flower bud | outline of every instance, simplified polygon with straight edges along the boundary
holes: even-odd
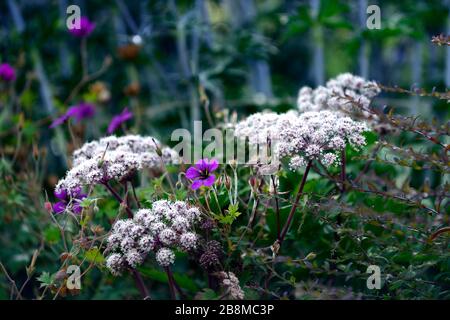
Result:
[[[51,214],[53,212],[53,208],[51,203],[47,201],[47,202],[44,203],[44,208],[45,208],[47,212]]]

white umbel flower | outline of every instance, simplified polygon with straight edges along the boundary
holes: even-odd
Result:
[[[312,111],[301,113],[292,111],[282,114],[270,113],[270,121],[263,121],[269,114],[257,113],[237,124],[235,133],[238,138],[247,138],[237,135],[237,133],[244,133],[250,136],[250,141],[266,141],[270,140],[277,158],[289,158],[290,162],[289,165],[292,170],[306,165],[310,160],[317,160],[327,167],[339,164],[339,157],[335,156],[338,151],[344,150],[347,144],[356,149],[365,145],[365,139],[362,133],[367,130],[367,126],[361,122],[355,121],[341,113],[329,111]],[[312,90],[307,89],[303,89],[305,94]],[[265,124],[264,128],[261,127],[261,122]],[[270,135],[269,139],[266,135]],[[264,140],[261,136],[265,136]]]
[[[173,150],[167,147],[162,146],[157,140],[152,137],[144,137],[136,135],[129,135],[121,137],[111,136],[103,138],[99,140],[86,143],[79,149],[74,152],[73,159],[73,168],[67,172],[65,178],[59,181],[56,187],[56,191],[63,190],[69,191],[87,186],[103,183],[110,180],[115,180],[120,181],[129,177],[136,172],[143,169],[161,168],[161,164],[179,164],[179,159],[178,154]],[[158,156],[158,149],[161,151],[162,155]]]
[[[187,232],[183,234],[182,234],[180,238],[180,247],[186,251],[194,250],[196,248],[197,244],[197,238],[198,238],[196,234],[192,232]]]
[[[319,161],[324,165],[328,167],[339,163],[339,159],[336,154],[339,151],[343,150],[347,144],[356,149],[358,149],[365,145],[365,139],[362,133],[368,129],[365,124],[354,120],[339,113],[327,111],[313,111],[300,114],[298,117],[291,117],[282,119],[278,122],[279,138],[277,146],[277,151],[280,158],[290,158],[290,168],[296,169],[305,165],[310,161],[315,160]]]
[[[118,276],[122,270],[129,268],[135,268],[143,262],[149,253],[153,252],[156,253],[156,261],[162,266],[167,266],[174,263],[175,257],[174,250],[187,251],[193,250],[197,247],[198,236],[194,231],[194,224],[200,219],[200,210],[195,207],[191,207],[188,203],[180,201],[172,202],[165,200],[154,201],[151,209],[139,209],[132,219],[127,219],[119,220],[113,225],[111,235],[107,238],[108,245],[107,249],[110,255],[107,259],[107,266],[111,273]]]
[[[173,251],[169,249],[165,248],[161,248],[156,254],[156,259],[158,263],[159,264],[164,267],[167,267],[173,264],[175,260],[175,255]]]
[[[302,112],[313,111],[320,111],[324,110],[342,112],[347,115],[350,113],[363,118],[371,124],[375,124],[379,118],[373,114],[365,110],[370,109],[371,100],[381,92],[381,90],[375,81],[368,81],[361,77],[353,75],[349,73],[345,73],[339,75],[335,78],[329,80],[325,86],[320,86],[315,89],[308,87],[302,87],[299,91],[297,101],[298,110]],[[362,108],[356,107],[349,102],[348,98],[352,99],[362,106]]]

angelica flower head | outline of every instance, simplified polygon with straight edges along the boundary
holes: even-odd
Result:
[[[245,119],[236,124],[234,132],[234,135],[240,139],[244,139],[248,138],[250,144],[266,144],[272,137],[277,136],[278,132],[277,123],[281,120],[279,119],[290,115],[292,113],[283,114],[279,114],[272,112],[260,112],[251,115]]]
[[[110,253],[106,265],[113,275],[119,275],[124,270],[128,268],[134,268],[142,263],[148,255],[153,252],[157,263],[164,267],[166,267],[174,263],[175,259],[175,251],[181,251],[188,252],[196,249],[199,237],[194,230],[195,223],[200,222],[200,210],[195,207],[191,207],[188,203],[181,201],[172,202],[165,200],[160,200],[153,203],[151,209],[139,209],[132,219],[127,219],[119,220],[113,225],[111,233],[107,241],[108,245],[106,250]]]
[[[143,169],[160,169],[163,164],[179,164],[179,159],[178,154],[173,150],[167,147],[163,147],[157,140],[152,137],[144,137],[137,135],[128,135],[123,137],[109,136],[99,140],[86,143],[79,149],[74,152],[73,159],[73,168],[67,172],[65,178],[59,181],[56,187],[57,192],[62,189],[71,191],[76,188],[105,183],[111,180],[122,181],[131,177],[134,173]],[[161,150],[161,154],[157,153]]]
[[[368,81],[361,77],[353,75],[349,73],[345,73],[339,75],[335,78],[329,80],[325,86],[320,86],[315,89],[308,87],[302,87],[299,91],[297,102],[297,106],[300,112],[311,111],[317,111],[326,110],[335,111],[353,114],[361,116],[370,122],[378,120],[375,115],[367,111],[373,98],[381,92],[380,87],[373,81]],[[348,98],[352,99],[360,104],[363,108],[357,108],[351,104]]]
[[[319,161],[324,165],[328,167],[339,163],[339,159],[336,154],[339,151],[344,150],[347,144],[356,149],[358,149],[365,145],[365,139],[362,133],[367,130],[366,124],[355,121],[350,118],[339,113],[327,111],[310,111],[298,115],[298,117],[290,117],[282,119],[278,123],[278,128],[279,138],[276,149],[280,158],[290,158],[290,168],[296,169],[313,160]]]
[[[257,113],[240,122],[236,127],[235,135],[241,139],[249,137],[249,141],[256,143],[262,143],[269,140],[273,146],[273,150],[277,159],[290,158],[290,168],[295,169],[304,166],[311,160],[317,160],[327,167],[340,163],[336,152],[345,149],[347,144],[356,149],[365,145],[364,131],[367,131],[367,126],[361,122],[355,121],[341,113],[325,110],[323,111],[312,111],[301,113],[290,111],[284,114],[268,113]],[[242,137],[238,134],[248,135]]]

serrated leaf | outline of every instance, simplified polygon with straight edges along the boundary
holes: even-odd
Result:
[[[40,288],[52,285],[53,284],[55,279],[55,275],[53,273],[51,276],[49,272],[43,272],[40,276],[36,278],[41,284],[40,283]]]
[[[94,247],[87,251],[86,250],[85,256],[86,260],[95,264],[100,265],[98,264],[103,264],[105,261],[105,259],[103,255],[97,247]]]

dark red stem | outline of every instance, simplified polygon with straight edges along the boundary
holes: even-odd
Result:
[[[169,266],[164,268],[165,270],[168,278],[168,282],[170,291],[171,298],[174,300],[176,300],[176,295],[174,281],[172,272]]]
[[[137,270],[133,269],[132,272],[136,285],[138,288],[144,300],[151,300],[151,297],[148,290],[145,285],[141,275]]]
[[[122,199],[118,193],[106,182],[104,185],[116,199],[119,203],[120,204],[125,204],[125,210],[127,211],[128,217],[129,218],[133,218],[133,214],[131,210],[126,203],[124,203]]]
[[[342,192],[343,194],[346,190],[346,156],[345,147],[341,152],[341,174]]]
[[[281,246],[282,243],[292,222],[293,217],[298,206],[299,201],[303,193],[303,191],[307,178],[310,169],[313,161],[309,161],[307,165],[298,190],[293,206],[292,206],[287,220],[284,226],[279,239],[279,245]]]

